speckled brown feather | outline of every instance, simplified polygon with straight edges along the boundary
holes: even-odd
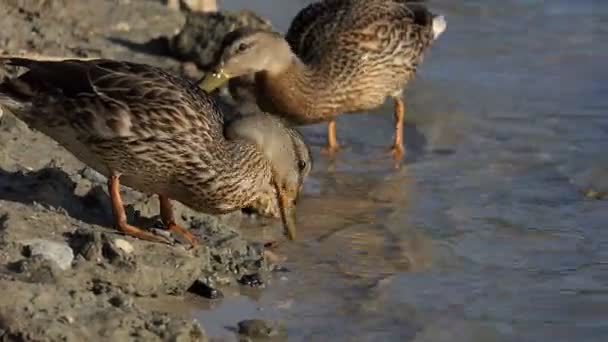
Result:
[[[7,80],[0,84],[0,106],[7,108],[31,127],[51,137],[88,165],[106,175],[120,174],[122,184],[150,194],[164,194],[197,210],[212,213],[223,213],[245,207],[256,201],[265,193],[272,192],[271,180],[277,167],[289,168],[301,161],[310,162],[310,153],[301,154],[301,137],[276,120],[269,122],[291,141],[293,159],[275,165],[263,155],[267,148],[238,137],[233,140],[227,139],[223,132],[231,127],[224,122],[224,116],[212,99],[192,83],[169,74],[161,69],[139,64],[106,60],[79,61],[71,60],[56,62],[11,58],[3,61],[15,66],[27,67],[28,71],[19,77]]]
[[[299,12],[292,22],[285,39],[303,64],[296,63],[280,75],[258,74],[257,79],[261,86],[258,93],[261,109],[284,115],[293,122],[303,124],[326,120],[340,113],[361,111],[381,105],[387,96],[399,96],[407,83],[414,75],[426,49],[433,40],[433,15],[419,1],[395,0],[326,0],[313,3]]]

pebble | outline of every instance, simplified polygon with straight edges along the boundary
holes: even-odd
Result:
[[[245,320],[238,323],[238,333],[245,336],[252,338],[270,338],[282,336],[286,336],[286,328],[283,322],[257,319],[251,319],[249,320]]]
[[[85,167],[80,171],[80,175],[85,178],[92,182],[105,184],[107,180],[105,176],[93,169],[89,167]]]
[[[264,285],[264,283],[261,278],[259,274],[255,273],[256,274],[244,275],[237,281],[241,284],[252,287],[260,287]]]
[[[74,257],[72,249],[65,243],[41,239],[35,239],[22,242],[22,244],[26,245],[29,250],[29,256],[39,256],[47,260],[55,262],[61,270],[66,270],[70,268]]]
[[[109,299],[109,303],[115,307],[122,308],[129,308],[133,307],[133,299],[130,297],[123,294],[119,294],[114,296]]]
[[[133,253],[134,249],[133,245],[129,242],[127,240],[121,239],[115,239],[113,242],[114,246],[127,254],[129,254]]]
[[[130,31],[131,27],[130,26],[127,22],[119,22],[112,28],[115,29],[113,30],[126,32]]]
[[[199,279],[197,279],[188,290],[188,292],[195,294],[208,299],[220,299],[224,297],[223,293],[218,289],[214,288],[210,286],[205,282]]]
[[[74,323],[74,318],[72,316],[68,315],[64,315],[59,318],[59,321],[65,324],[70,324]]]

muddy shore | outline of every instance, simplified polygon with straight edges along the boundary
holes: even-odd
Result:
[[[189,317],[158,309],[161,300],[167,296],[182,297],[188,292],[212,299],[221,296],[221,286],[259,286],[273,269],[264,257],[263,244],[244,240],[237,227],[246,215],[240,212],[220,217],[203,215],[174,202],[177,216],[205,242],[200,247],[189,249],[180,244],[169,246],[145,242],[120,235],[112,228],[111,211],[103,177],[89,169],[49,138],[32,130],[6,112],[0,119],[0,294],[0,340],[51,341],[122,340],[203,341],[207,339],[203,327]],[[157,1],[129,0],[82,1],[78,0],[4,0],[0,6],[0,16],[3,28],[0,32],[0,54],[90,58],[100,57],[134,61],[164,67],[175,72],[184,71],[178,60],[164,56],[163,37],[174,37],[184,25],[186,14],[172,10]],[[123,187],[123,193],[130,221],[145,226],[154,226],[158,221],[158,204],[156,199]],[[14,71],[0,68],[0,77]]]

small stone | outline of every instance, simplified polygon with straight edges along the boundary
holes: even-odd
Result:
[[[152,228],[151,227],[150,231],[155,234],[166,238],[168,239],[172,239],[171,232],[167,230],[164,229]]]
[[[266,320],[255,319],[245,320],[238,323],[238,333],[245,336],[252,338],[270,338],[282,336],[286,336],[286,328],[283,322]]]
[[[104,239],[107,240],[102,243],[101,253],[104,259],[108,261],[111,265],[122,268],[127,269],[135,267],[135,259],[127,253],[118,247],[105,236]]]
[[[9,269],[19,274],[21,279],[27,282],[50,284],[55,283],[59,273],[61,272],[56,263],[47,259],[40,255],[36,255],[26,259],[24,259],[9,265]]]
[[[134,249],[134,248],[132,244],[126,240],[122,239],[114,239],[113,243],[115,247],[121,250],[127,254],[129,254],[133,253]]]
[[[97,262],[101,262],[102,258],[102,250],[103,240],[101,232],[94,232],[83,229],[80,229],[75,232],[71,234],[70,241],[70,245],[73,249],[76,254],[81,256],[85,259],[91,261]]]
[[[126,32],[130,31],[130,27],[129,23],[125,22],[119,22],[113,28],[115,29],[113,30]]]
[[[114,296],[109,299],[109,303],[114,306],[120,308],[129,308],[133,306],[133,300],[129,297],[125,295],[121,294]]]
[[[19,126],[19,120],[13,115],[8,112],[4,112],[0,118],[0,127],[4,129],[5,130],[9,131]]]
[[[94,183],[106,183],[106,177],[104,176],[100,173],[93,169],[89,167],[84,167],[80,172],[81,176],[85,178]]]
[[[72,316],[68,315],[64,315],[59,318],[59,321],[65,324],[72,324],[74,322],[74,318]]]
[[[92,282],[91,292],[96,295],[100,295],[104,294],[109,293],[112,291],[112,287],[110,283],[107,282],[100,279],[93,279]]]
[[[55,262],[61,270],[66,270],[70,268],[74,257],[73,251],[67,244],[48,240],[37,239],[22,242],[27,248],[27,253],[30,256],[40,256],[47,260]]]
[[[210,286],[205,282],[199,279],[197,279],[194,283],[188,290],[188,292],[193,293],[202,297],[209,299],[219,299],[224,297],[221,291]]]
[[[240,284],[252,287],[259,287],[264,285],[264,283],[261,279],[260,275],[258,273],[254,273],[256,274],[245,275],[240,278],[239,281]]]

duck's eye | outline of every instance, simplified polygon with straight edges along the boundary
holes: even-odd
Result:
[[[300,171],[302,171],[306,168],[307,164],[304,160],[298,162],[298,167]]]
[[[238,53],[239,52],[243,52],[249,48],[249,45],[245,43],[240,43],[237,48]]]

